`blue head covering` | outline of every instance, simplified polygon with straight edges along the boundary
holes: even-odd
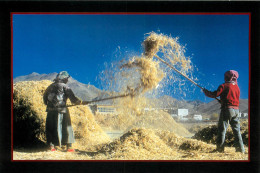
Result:
[[[58,73],[55,80],[62,80],[70,77],[70,76],[67,71],[60,71],[62,72]]]

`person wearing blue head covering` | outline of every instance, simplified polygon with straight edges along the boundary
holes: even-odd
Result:
[[[53,82],[46,90],[43,96],[44,104],[48,105],[46,109],[47,114],[46,123],[46,133],[47,143],[50,147],[50,151],[56,151],[56,149],[62,146],[67,145],[67,152],[72,152],[76,151],[72,148],[72,143],[75,143],[74,133],[72,128],[70,115],[69,110],[66,106],[67,99],[69,98],[72,103],[77,105],[82,104],[87,104],[87,101],[82,101],[76,97],[71,89],[67,84],[68,80],[70,76],[66,71],[59,72]]]

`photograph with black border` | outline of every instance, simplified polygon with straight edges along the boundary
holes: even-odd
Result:
[[[135,1],[66,1],[59,2],[47,1],[24,1],[20,2],[14,1],[0,1],[0,41],[1,49],[0,53],[1,65],[1,77],[2,81],[1,88],[0,144],[0,172],[45,172],[49,171],[60,172],[133,172],[217,172],[244,172],[248,171],[253,172],[259,172],[259,161],[258,157],[259,138],[258,140],[259,132],[258,125],[259,121],[258,114],[258,80],[259,76],[258,67],[259,45],[260,3],[255,1],[221,1],[217,2],[205,1],[143,1],[139,2]],[[223,160],[219,159],[215,160],[162,160],[158,159],[150,160],[77,160],[64,159],[44,160],[39,159],[17,160],[13,159],[14,145],[14,127],[13,106],[14,98],[13,94],[14,74],[14,53],[13,48],[15,35],[13,29],[14,15],[25,14],[98,14],[120,14],[125,15],[137,14],[147,15],[151,14],[156,15],[161,14],[198,14],[202,15],[207,14],[243,14],[249,16],[249,25],[248,29],[249,33],[249,53],[248,57],[249,71],[249,82],[243,82],[249,85],[248,92],[248,117],[249,122],[248,127],[248,160],[228,160],[224,159],[227,155],[223,154]],[[25,138],[24,132],[21,132],[19,138]],[[24,57],[21,62],[29,64]],[[24,35],[24,39],[31,37]],[[143,40],[136,40],[137,44]],[[194,84],[200,87],[198,84],[191,80]],[[188,86],[191,83],[187,82]]]

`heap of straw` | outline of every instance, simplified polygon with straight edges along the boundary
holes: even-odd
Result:
[[[14,111],[14,142],[26,130],[26,136],[34,135],[40,140],[44,142],[46,141],[45,132],[45,125],[47,113],[46,110],[46,106],[43,102],[43,94],[46,89],[52,82],[47,80],[41,81],[29,81],[19,82],[14,85],[13,97]],[[84,141],[89,144],[97,144],[107,142],[110,140],[109,138],[97,123],[95,122],[94,117],[88,106],[78,105],[80,106],[69,107],[70,115],[71,113],[72,126],[75,132],[75,136],[82,144]],[[26,143],[30,143],[32,141],[23,141]],[[28,121],[33,118],[36,121]],[[36,131],[36,133],[29,133],[32,131]],[[29,129],[27,130],[21,128],[21,127]],[[67,104],[70,104],[69,100]],[[39,125],[35,125],[36,122]]]
[[[154,111],[148,111],[143,114],[144,115],[138,116],[138,117],[134,123],[129,127],[127,128],[130,129],[135,127],[152,129],[165,130],[170,131],[175,133],[178,135],[187,137],[192,135],[189,132],[189,131],[180,124],[175,121],[171,116],[171,115],[161,110],[156,110]]]
[[[166,131],[160,130],[156,130],[141,128],[134,128],[127,132],[119,138],[110,143],[98,146],[97,149],[97,153],[92,159],[99,160],[244,160],[248,158],[245,154],[245,156],[240,153],[236,153],[234,149],[227,147],[225,151],[225,154],[221,153],[211,153],[211,151],[215,149],[215,145],[209,144],[193,139],[188,139],[177,135],[173,132]]]
[[[103,146],[99,151],[108,157],[107,159],[124,160],[157,160],[158,158],[163,159],[168,159],[170,155],[177,155],[176,151],[174,151],[170,148],[164,143],[160,139],[152,130],[146,129],[133,129],[126,133],[118,139],[110,143]],[[103,156],[101,155],[97,156],[96,157],[96,158],[100,158]]]
[[[14,160],[169,160],[167,161],[176,160],[180,161],[187,160],[248,160],[248,155],[235,152],[235,148],[227,147],[225,149],[225,153],[212,153],[211,151],[215,149],[215,145],[205,143],[197,140],[191,139],[187,139],[179,136],[172,132],[167,131],[155,130],[140,128],[135,128],[127,132],[118,139],[112,142],[95,146],[95,150],[91,152],[89,150],[72,153],[64,152],[48,152],[44,151],[32,152],[32,150],[26,151],[25,153],[23,149],[14,150],[13,155]],[[245,151],[248,152],[247,146]]]
[[[125,98],[121,99],[117,106],[117,114],[113,115],[106,115],[100,114],[102,115],[96,114],[95,118],[101,127],[110,130],[123,131],[127,131],[135,127],[142,128],[156,129],[172,131],[179,135],[184,136],[191,136],[188,130],[174,120],[171,115],[164,111],[160,110],[153,110],[153,107],[149,101],[149,100],[143,97],[136,97],[132,98],[128,97],[130,98]]]
[[[198,131],[193,137],[195,139],[203,141],[209,143],[215,144],[217,139],[217,134],[218,132],[217,125],[212,125]],[[241,133],[243,140],[244,145],[248,146],[248,122],[246,121],[242,121],[241,126]],[[234,146],[234,142],[235,140],[234,135],[230,126],[228,127],[226,134],[225,145],[230,146]]]
[[[163,130],[155,130],[156,135],[157,135],[169,146],[173,149],[178,149],[186,151],[189,150],[204,151],[204,152],[213,150],[215,146],[206,144],[205,143],[194,139],[188,139],[180,136],[173,132],[171,132]]]
[[[14,146],[27,145],[33,142],[38,140],[42,141],[46,141],[45,132],[46,107],[43,103],[43,94],[46,89],[51,83],[51,81],[43,80],[45,81],[35,82],[37,81],[19,82],[14,84],[13,91],[13,128]]]

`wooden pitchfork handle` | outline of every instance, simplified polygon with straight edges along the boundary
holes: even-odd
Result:
[[[90,103],[103,101],[108,100],[119,98],[126,97],[130,95],[132,95],[132,93],[127,93],[129,94],[124,94],[116,96],[114,96],[110,97],[97,100],[94,100],[90,101],[86,104],[83,105],[86,105]],[[78,105],[68,105],[65,107],[69,107],[76,106]]]
[[[203,90],[206,89],[202,87],[188,77],[184,74],[182,73],[174,67],[162,59],[157,55],[154,55],[155,57],[163,63],[167,65],[169,67],[175,71],[179,74],[181,75],[194,84],[201,89]],[[220,100],[218,98],[214,98],[219,102],[220,104]]]

